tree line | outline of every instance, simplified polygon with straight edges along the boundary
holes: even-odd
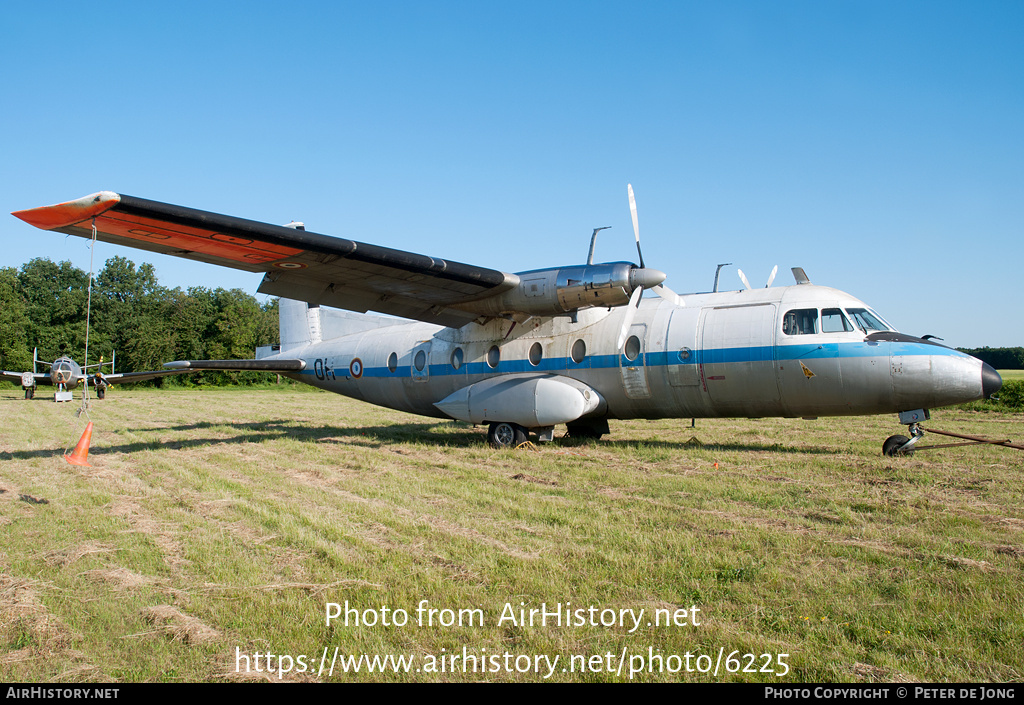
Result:
[[[987,363],[996,369],[1013,370],[1024,369],[1024,347],[1013,347],[991,348],[986,346],[979,348],[957,348],[962,352],[969,354]]]
[[[256,347],[278,343],[278,299],[261,304],[254,296],[240,289],[193,287],[186,289],[161,287],[151,264],[137,265],[125,257],[117,256],[109,258],[93,280],[89,326],[89,364],[111,360],[116,350],[116,372],[159,370],[166,361],[188,359],[252,359]],[[46,258],[36,258],[19,268],[0,268],[0,367],[11,372],[32,370],[32,348],[38,348],[39,360],[52,361],[64,353],[84,365],[89,274],[67,262],[55,263]],[[160,379],[163,384],[199,384],[252,383],[270,378],[267,373],[203,372]]]

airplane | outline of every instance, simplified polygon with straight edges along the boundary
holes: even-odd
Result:
[[[107,386],[115,382],[120,383],[141,382],[173,374],[182,374],[180,370],[163,370],[127,373],[114,373],[114,359],[109,363],[102,362],[82,367],[70,357],[63,354],[51,363],[38,359],[37,348],[33,352],[33,371],[20,373],[9,371],[0,371],[0,378],[20,384],[24,390],[26,400],[33,399],[37,385],[46,384],[55,386],[54,402],[72,401],[72,391],[81,383],[94,386],[98,399],[104,399]],[[44,373],[35,372],[36,364],[48,365],[51,371]],[[102,367],[110,364],[111,372],[107,374],[102,373]],[[89,374],[86,370],[93,367],[98,368],[95,373]]]
[[[264,274],[257,292],[280,297],[280,344],[250,360],[190,360],[165,363],[169,369],[269,370],[316,387],[381,406],[422,415],[488,425],[489,444],[498,448],[519,447],[534,432],[540,441],[552,441],[555,426],[565,424],[570,437],[597,438],[610,433],[609,420],[638,418],[803,417],[897,414],[911,435],[892,435],[882,444],[885,455],[911,454],[931,409],[991,397],[1003,381],[990,365],[932,340],[900,333],[861,300],[836,289],[812,284],[802,268],[793,268],[795,285],[768,287],[734,290],[678,295],[664,285],[665,273],[644,266],[634,193],[627,187],[639,262],[593,262],[595,230],[586,264],[510,273],[309,232],[300,222],[279,226],[104,191],[73,201],[12,213],[38,228]]]

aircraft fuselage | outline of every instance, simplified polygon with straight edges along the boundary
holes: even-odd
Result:
[[[281,356],[306,360],[305,370],[287,376],[330,391],[378,405],[427,416],[464,418],[435,405],[462,389],[495,378],[568,377],[600,395],[582,418],[799,417],[880,414],[944,406],[986,397],[1002,384],[994,370],[975,358],[939,344],[895,332],[860,300],[833,288],[805,285],[682,296],[683,307],[659,298],[644,299],[631,324],[622,350],[615,347],[626,313],[625,307],[581,309],[575,322],[567,316],[530,318],[519,325],[503,318],[455,329],[414,322],[357,332],[281,352]],[[501,421],[497,410],[479,420]]]

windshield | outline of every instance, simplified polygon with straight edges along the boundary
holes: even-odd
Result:
[[[870,309],[864,308],[848,308],[847,311],[856,326],[866,332],[895,330]]]

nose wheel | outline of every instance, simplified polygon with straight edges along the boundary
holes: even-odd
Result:
[[[906,451],[903,450],[910,440],[908,437],[901,435],[893,435],[886,439],[882,448],[883,455],[888,457],[903,456],[908,456],[913,454],[913,447]]]
[[[924,431],[920,427],[918,423],[912,423],[908,425],[908,430],[911,434],[911,438],[901,435],[890,436],[883,444],[883,455],[890,457],[901,456],[911,456],[914,452],[914,446],[924,435]]]

